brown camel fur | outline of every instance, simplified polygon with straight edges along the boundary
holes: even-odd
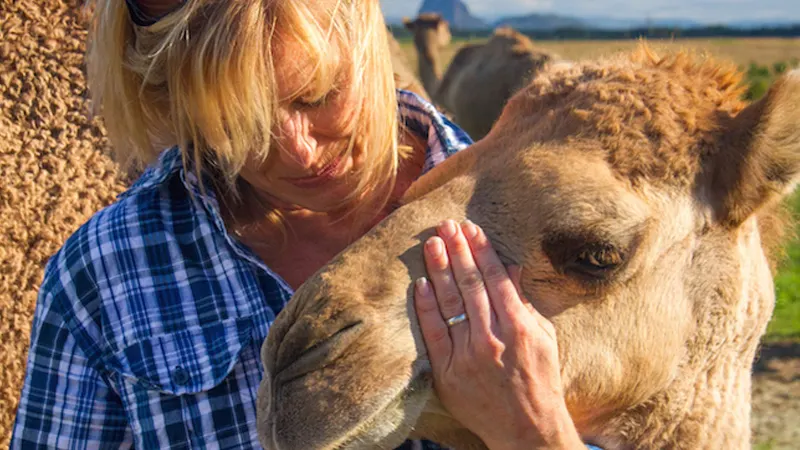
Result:
[[[481,44],[469,44],[461,48],[454,57],[443,76],[440,58],[440,49],[450,43],[451,36],[447,22],[436,13],[424,13],[413,21],[404,19],[405,26],[414,33],[414,41],[418,54],[419,73],[425,88],[438,105],[453,116],[454,121],[476,140],[487,134],[510,97],[521,88],[548,63],[558,58],[554,55],[536,48],[530,39],[509,27],[497,28],[488,42]]]
[[[23,379],[35,302],[46,262],[70,234],[96,211],[114,200],[116,194],[124,189],[125,181],[111,158],[104,131],[99,122],[88,117],[84,62],[86,31],[81,1],[45,0],[4,0],[0,6],[0,104],[0,184],[0,338],[4,346],[0,358],[0,438],[0,447],[7,448]]]
[[[750,444],[750,390],[753,358],[775,303],[769,249],[780,239],[779,200],[794,188],[800,174],[800,72],[793,72],[778,81],[764,99],[747,107],[741,100],[740,76],[734,68],[681,53],[662,58],[643,48],[634,53],[545,72],[511,99],[490,135],[421,178],[406,195],[403,206],[305,283],[274,323],[262,352],[266,372],[258,400],[261,443],[274,450],[392,448],[407,436],[425,437],[457,449],[484,449],[482,442],[447,415],[432,389],[429,364],[413,310],[412,280],[425,275],[421,246],[443,219],[470,220],[482,226],[505,262],[523,265],[523,293],[557,329],[562,376],[568,408],[583,439],[609,449],[672,448],[748,448]]]

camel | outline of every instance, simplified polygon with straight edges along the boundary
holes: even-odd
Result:
[[[404,52],[390,30],[387,27],[387,35],[391,57],[392,66],[394,73],[396,88],[407,90],[415,93],[427,101],[431,101],[430,96],[414,73],[411,69]]]
[[[111,203],[127,184],[127,176],[112,159],[110,148],[100,121],[88,114],[86,82],[83,72],[87,21],[82,12],[82,0],[6,0],[0,8],[0,35],[4,36],[0,49],[0,171],[3,181],[0,187],[0,338],[4,342],[0,356],[0,439],[0,447],[8,448],[25,368],[35,304],[45,265],[50,257],[77,228],[99,209]]]
[[[261,352],[266,372],[258,394],[259,437],[265,448],[279,450],[393,448],[408,436],[430,439],[455,449],[484,449],[483,443],[448,415],[433,391],[429,365],[413,307],[413,280],[426,275],[421,246],[443,219],[470,220],[481,226],[506,264],[522,264],[522,293],[556,328],[564,390],[568,409],[583,439],[606,449],[674,448],[750,448],[751,366],[774,305],[773,266],[785,225],[780,200],[794,189],[800,174],[800,70],[780,78],[764,99],[747,106],[741,100],[741,78],[735,67],[683,53],[658,56],[644,46],[634,52],[545,71],[511,99],[490,134],[434,169],[409,188],[400,208],[302,285],[275,321]]]
[[[418,54],[418,70],[424,87],[438,105],[453,116],[454,121],[476,140],[486,135],[500,114],[503,107],[512,94],[521,88],[548,63],[559,59],[555,55],[536,48],[530,39],[509,27],[498,27],[487,42],[480,44],[467,44],[458,51],[442,77],[442,67],[439,53],[441,48],[449,44],[451,39],[448,23],[437,13],[423,13],[414,20],[404,19],[404,26],[414,33],[414,41]]]

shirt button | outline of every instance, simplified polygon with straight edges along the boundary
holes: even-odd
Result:
[[[173,382],[177,385],[183,386],[189,383],[190,379],[189,373],[181,366],[176,366],[172,373]]]

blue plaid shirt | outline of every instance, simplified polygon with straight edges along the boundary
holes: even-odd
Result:
[[[72,236],[48,263],[36,307],[26,375],[10,448],[259,448],[256,427],[256,392],[264,371],[258,354],[271,324],[290,298],[293,290],[251,251],[226,232],[213,192],[201,193],[196,175],[183,167],[178,149],[170,149],[110,206],[98,212]],[[408,130],[428,141],[425,171],[471,143],[468,136],[415,94],[399,91],[399,113]],[[403,448],[436,448],[433,444],[407,442]]]

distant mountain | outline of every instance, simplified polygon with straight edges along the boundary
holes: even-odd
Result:
[[[583,21],[577,18],[552,14],[541,14],[535,13],[529,15],[509,17],[502,18],[495,22],[493,26],[510,26],[520,30],[552,31],[565,28],[586,28],[587,26]]]
[[[488,24],[471,14],[466,4],[459,0],[425,0],[417,13],[432,12],[439,13],[448,21],[451,28],[456,29],[484,29],[489,28]]]

